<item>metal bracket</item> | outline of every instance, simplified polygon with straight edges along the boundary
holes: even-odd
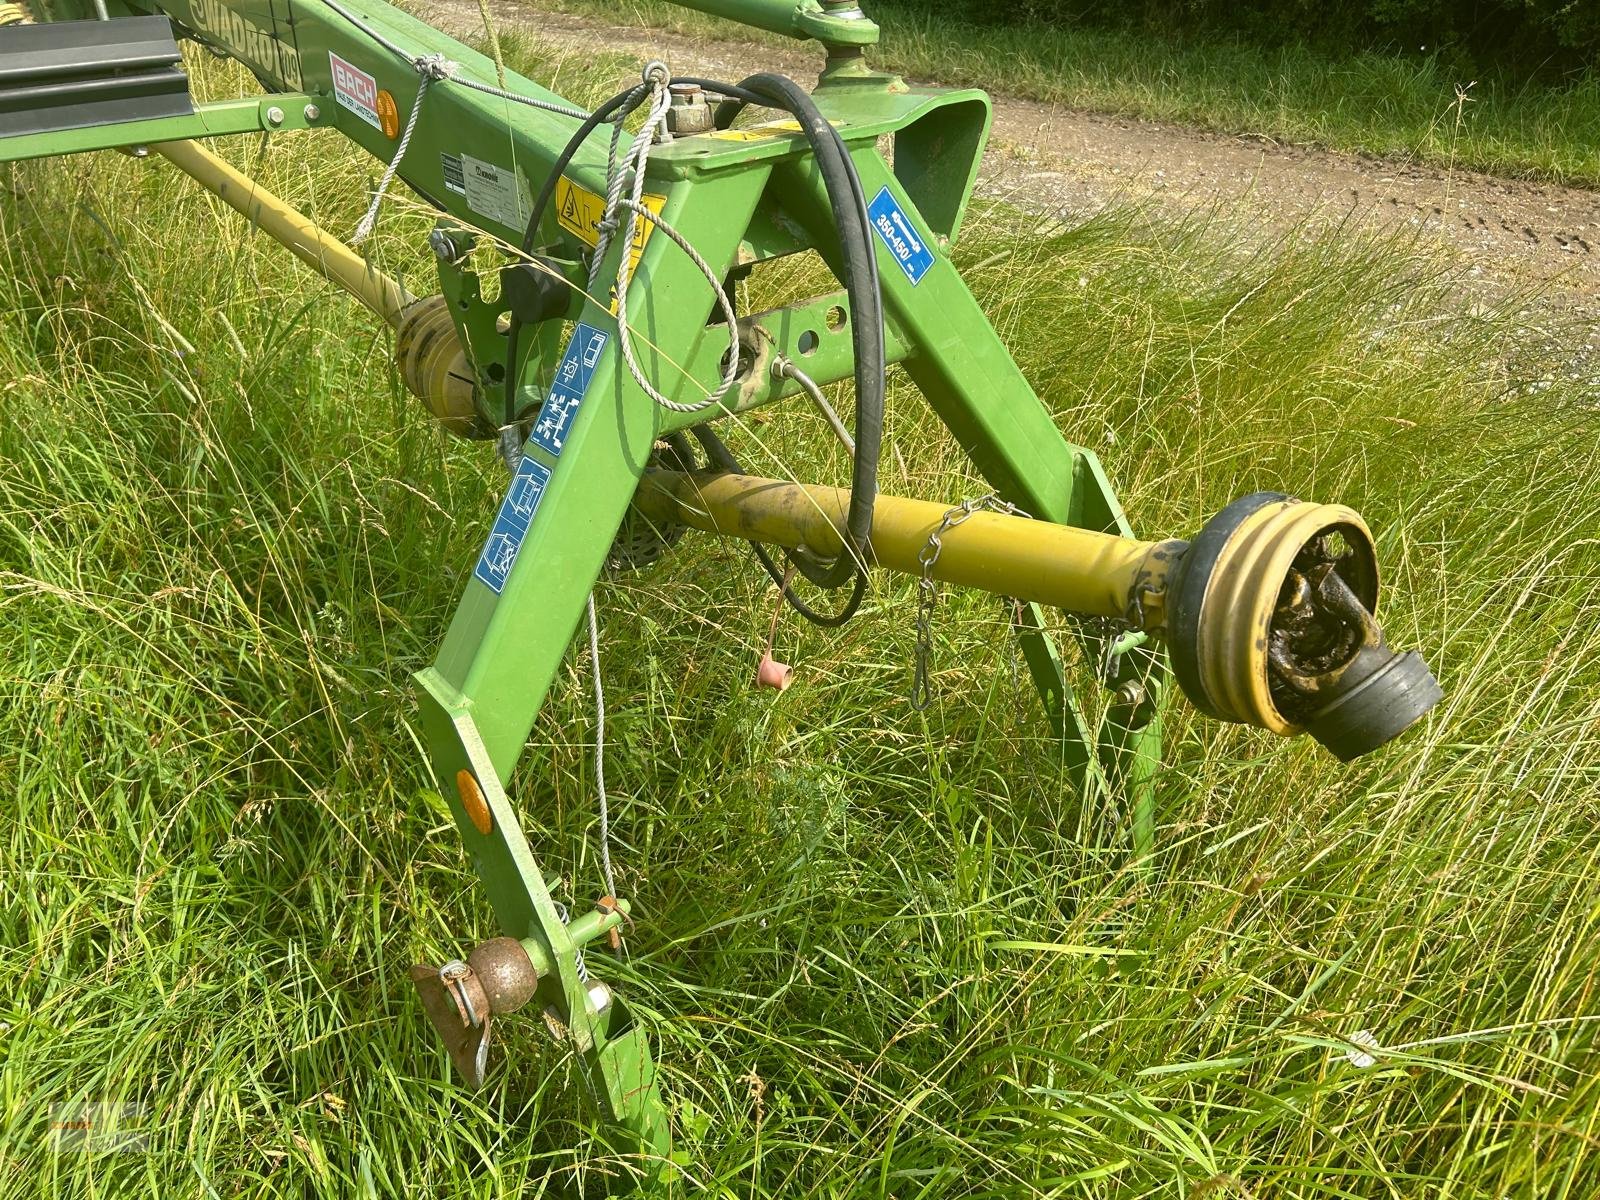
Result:
[[[199,105],[191,114],[131,120],[59,131],[0,136],[0,163],[36,158],[208,137],[319,127],[328,123],[318,97],[302,93],[280,93],[272,96]]]

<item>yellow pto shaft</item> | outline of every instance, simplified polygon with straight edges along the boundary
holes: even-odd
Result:
[[[1413,724],[1443,696],[1420,656],[1390,651],[1375,621],[1379,579],[1371,534],[1358,514],[1342,506],[1305,503],[1276,493],[1256,493],[1225,508],[1193,541],[1147,542],[1000,513],[978,512],[947,528],[948,505],[888,496],[876,500],[870,542],[872,564],[921,576],[931,535],[940,534],[940,551],[926,567],[930,578],[1082,614],[1114,618],[1166,639],[1179,683],[1196,706],[1211,715],[1289,735],[1307,732],[1346,760],[1374,750]],[[807,551],[825,560],[842,553],[849,492],[729,473],[646,472],[634,505],[648,520]]]
[[[367,263],[360,255],[265,188],[191,140],[155,144],[152,148],[248,219],[255,226],[294,253],[302,262],[344,289],[392,326],[399,326],[401,314],[413,300],[399,283]]]
[[[477,374],[467,356],[444,296],[434,295],[417,301],[394,279],[379,271],[344,243],[258,183],[190,140],[153,144],[153,149],[248,219],[252,225],[290,250],[306,265],[344,290],[396,329],[397,364],[408,389],[421,399],[444,427],[457,434],[471,435],[480,425],[475,398]]]
[[[1160,593],[1168,566],[1183,549],[1184,543],[1150,543],[998,513],[980,511],[943,533],[932,579],[1085,614],[1118,617],[1124,616],[1138,587]],[[808,549],[819,558],[832,559],[840,553],[850,498],[848,490],[729,474],[686,474],[662,471],[649,473],[635,505],[655,520],[754,541]],[[921,574],[921,555],[951,506],[927,501],[880,495],[875,504],[871,543],[875,564],[910,574]]]

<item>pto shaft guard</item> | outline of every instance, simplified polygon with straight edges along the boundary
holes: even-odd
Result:
[[[1397,653],[1388,646],[1375,620],[1380,578],[1372,535],[1362,518],[1347,506],[1306,503],[1276,492],[1259,492],[1235,500],[1203,528],[1174,569],[1168,587],[1167,631],[1174,675],[1197,708],[1219,719],[1259,726],[1286,737],[1305,731],[1344,762],[1381,747],[1410,727],[1443,698],[1437,682],[1417,652]]]

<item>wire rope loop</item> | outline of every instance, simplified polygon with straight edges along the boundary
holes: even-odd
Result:
[[[684,404],[667,398],[646,379],[633,354],[632,342],[624,322],[624,284],[619,280],[619,337],[626,361],[635,380],[657,404],[672,411],[687,414],[699,413],[720,403],[737,384],[741,367],[741,348],[739,343],[737,316],[731,301],[710,265],[692,244],[675,228],[639,203],[624,198],[620,203],[633,217],[648,220],[685,253],[713,286],[719,305],[730,328],[730,348],[721,384],[703,400],[690,404]],[[634,221],[630,220],[625,236],[625,245],[634,245]]]
[[[460,65],[441,53],[436,52],[412,58],[412,65],[419,75],[433,83],[454,78]]]
[[[737,314],[720,278],[696,247],[671,224],[642,204],[650,151],[658,132],[664,129],[670,105],[670,72],[664,63],[653,62],[645,67],[644,78],[651,94],[649,114],[617,166],[614,153],[608,159],[607,192],[591,268],[590,294],[596,291],[603,262],[618,232],[618,212],[627,213],[620,230],[625,251],[620,258],[615,287],[619,350],[633,380],[658,406],[683,414],[696,414],[719,404],[737,384],[741,367]],[[628,316],[628,298],[634,267],[631,248],[637,244],[641,219],[659,230],[689,258],[710,284],[729,329],[730,346],[720,384],[703,400],[689,405],[668,398],[646,376],[635,351]],[[613,151],[620,134],[620,123],[613,135]]]
[[[354,230],[351,240],[352,245],[359,245],[373,232],[383,199],[397,174],[412,140],[430,85],[438,78],[448,78],[428,73],[421,73],[416,94],[405,128],[394,153],[381,177],[368,208]],[[430,56],[446,62],[441,55]]]

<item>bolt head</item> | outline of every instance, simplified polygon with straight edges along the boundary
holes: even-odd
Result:
[[[671,92],[669,109],[666,115],[666,129],[674,135],[685,136],[711,132],[715,128],[714,113],[701,89],[696,86],[674,85]]]
[[[272,106],[267,109],[265,114],[268,124],[275,126],[281,125],[285,118],[285,114],[282,108],[276,106]]]
[[[457,256],[457,249],[453,241],[445,231],[437,228],[429,232],[428,241],[429,245],[436,257],[443,261],[453,261]]]
[[[309,122],[313,122],[319,119],[321,114],[319,106],[315,104],[306,104],[303,110],[303,117]]]
[[[1136,707],[1142,703],[1146,696],[1146,690],[1143,684],[1138,681],[1134,680],[1123,684],[1116,692],[1116,698],[1120,703],[1129,707]]]

